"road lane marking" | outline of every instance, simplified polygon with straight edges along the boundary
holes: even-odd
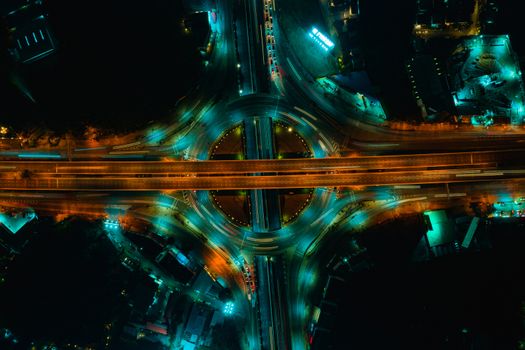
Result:
[[[323,219],[335,209],[333,208],[330,209],[330,210],[325,213],[320,217],[310,224],[311,228],[313,226]]]
[[[292,70],[298,79],[299,80],[301,81],[302,79],[301,77],[291,62],[287,56],[287,61],[292,69]]]
[[[294,109],[308,116],[314,120],[316,121],[318,120],[315,116],[308,112],[303,109],[296,106],[294,106]]]
[[[311,127],[316,131],[318,131],[317,127],[316,127],[311,123],[307,120],[305,119],[307,118],[301,117],[302,121],[303,120]]]
[[[486,173],[472,173],[456,174],[456,177],[474,177],[481,176],[485,177],[490,176],[502,176],[505,174],[502,172],[488,172]]]
[[[131,147],[138,145],[142,144],[140,143],[142,142],[139,141],[135,142],[123,145],[115,146],[114,145],[113,149],[121,149]]]
[[[444,193],[445,194],[437,194],[433,197],[438,198],[456,197],[463,197],[467,195],[466,193],[452,193],[448,194]]]
[[[394,186],[394,189],[420,189],[421,187],[421,185],[398,185]]]

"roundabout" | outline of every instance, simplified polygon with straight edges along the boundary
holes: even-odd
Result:
[[[326,158],[336,153],[331,143],[313,124],[315,116],[303,110],[292,107],[278,97],[266,95],[254,95],[239,98],[227,104],[218,104],[207,110],[185,135],[176,144],[185,146],[184,152],[188,158],[195,161],[208,160],[246,160],[246,136],[243,124],[253,122],[257,117],[271,117],[272,125],[273,148],[276,159],[297,158]],[[220,235],[223,242],[227,241],[239,250],[239,254],[253,252],[275,253],[285,251],[297,241],[295,235],[311,236],[301,228],[308,222],[312,232],[316,231],[315,227],[326,223],[325,219],[333,218],[326,214],[335,203],[336,197],[334,191],[318,188],[308,189],[279,190],[278,196],[281,209],[279,220],[281,227],[275,230],[258,232],[251,227],[251,218],[250,191],[191,191],[189,198],[194,211],[200,216],[202,223],[215,222],[213,237]],[[316,217],[321,218],[312,225],[312,219]]]
[[[251,226],[250,213],[251,210],[249,198],[249,191],[243,190],[238,191],[209,191],[217,207],[235,224],[245,227]],[[293,130],[293,127],[282,122],[273,123],[274,147],[274,151],[278,159],[307,157],[311,157],[311,152],[306,142],[298,133]],[[215,143],[211,149],[210,160],[239,160],[246,159],[245,144],[246,137],[242,123],[225,132]],[[311,198],[313,191],[312,189],[286,189],[278,191],[279,202],[281,210],[281,222],[284,226],[290,223],[299,216],[301,211],[307,206]]]

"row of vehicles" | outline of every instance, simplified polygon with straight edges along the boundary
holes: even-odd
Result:
[[[275,54],[275,39],[273,25],[273,9],[271,0],[264,0],[264,17],[265,29],[266,45],[266,49],[268,60],[269,69],[271,74],[272,79],[280,76],[280,73],[278,65],[277,58]]]

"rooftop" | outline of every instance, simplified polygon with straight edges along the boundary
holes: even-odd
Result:
[[[9,31],[12,46],[9,50],[12,56],[18,61],[25,63],[29,63],[43,58],[56,51],[56,42],[48,24],[43,9],[40,5],[27,3],[23,3],[20,7],[6,14],[6,21]]]
[[[503,117],[513,124],[522,124],[525,116],[525,96],[518,58],[512,49],[508,35],[481,35],[466,39],[457,47],[451,58],[451,72],[452,78],[451,87],[455,104],[460,115],[480,116],[479,122],[490,125],[495,117]]]
[[[29,222],[37,217],[34,211],[30,210],[31,211],[24,211],[12,213],[0,212],[0,226],[2,225],[13,234],[15,234],[24,226]]]
[[[454,239],[454,227],[452,222],[448,218],[446,212],[442,210],[436,211],[429,211],[424,213],[425,219],[428,225],[427,238],[429,247],[431,248],[452,242]]]

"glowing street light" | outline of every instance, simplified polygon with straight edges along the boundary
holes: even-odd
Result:
[[[104,227],[108,229],[113,229],[113,230],[118,228],[119,227],[119,223],[118,220],[114,220],[108,219],[104,221]]]
[[[234,303],[230,301],[228,301],[225,305],[223,311],[223,313],[227,316],[231,316],[233,314],[234,308]]]

